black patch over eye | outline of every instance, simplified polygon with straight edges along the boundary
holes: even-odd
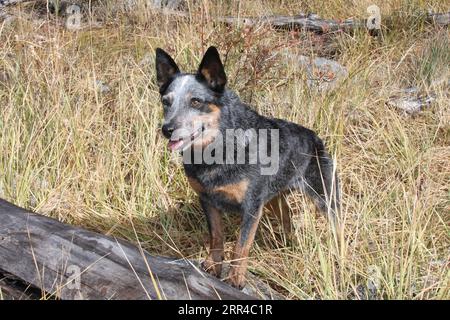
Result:
[[[200,99],[196,98],[192,98],[190,102],[191,106],[195,108],[198,108],[202,106],[202,101]]]

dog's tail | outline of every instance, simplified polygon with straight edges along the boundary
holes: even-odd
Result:
[[[333,161],[320,138],[316,137],[315,142],[315,154],[311,159],[311,161],[307,168],[305,178],[307,186],[306,189],[308,194],[312,197],[320,211],[327,215],[327,216],[334,225],[339,221],[340,203],[340,187],[336,167]]]

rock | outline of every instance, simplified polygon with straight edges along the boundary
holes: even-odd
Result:
[[[174,10],[178,10],[182,8],[184,6],[185,2],[184,0],[152,0],[151,3],[154,7],[159,8],[164,8]]]
[[[96,89],[102,94],[108,93],[111,89],[107,84],[100,80],[96,80],[95,83]]]
[[[347,69],[336,61],[320,57],[315,58],[296,54],[286,50],[281,53],[291,62],[297,65],[306,72],[307,84],[309,88],[322,92],[328,91],[335,88],[339,81],[348,77],[348,73]]]
[[[335,61],[320,57],[315,58],[311,58],[306,56],[299,56],[299,63],[306,69],[307,75],[307,83],[310,88],[316,88],[320,91],[327,91],[334,88],[340,79],[348,78],[348,72],[345,67],[344,67]]]
[[[430,106],[433,101],[435,100],[435,96],[425,96],[421,97],[413,98],[415,97],[400,98],[387,101],[388,105],[393,106],[397,108],[402,110],[408,114],[414,114],[419,112],[424,108]]]
[[[147,0],[143,2],[145,4],[156,9],[183,10],[187,2],[184,0]],[[124,2],[124,8],[127,10],[135,10],[138,6],[140,1],[136,0],[128,0]]]

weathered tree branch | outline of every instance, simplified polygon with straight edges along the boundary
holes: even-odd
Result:
[[[17,4],[27,2],[36,1],[34,0],[0,0],[0,8],[5,6]]]
[[[31,287],[20,279],[10,274],[0,270],[0,300],[29,300],[31,299],[36,300],[41,298],[40,290]]]
[[[239,24],[249,26],[266,23],[277,29],[296,30],[303,30],[318,33],[334,32],[338,31],[349,32],[359,29],[363,29],[367,28],[366,20],[360,20],[350,19],[342,20],[324,19],[315,14],[298,14],[300,15],[286,16],[273,16],[251,17],[217,17],[216,21],[232,25]],[[441,26],[448,26],[450,23],[450,12],[445,13],[431,13],[427,14],[425,20],[430,23],[434,23]],[[189,17],[188,13],[176,10],[162,9],[160,12],[167,15],[172,15],[180,17]],[[386,19],[389,25],[390,18]]]
[[[263,23],[268,24],[277,29],[300,30],[309,31],[317,33],[324,33],[341,31],[344,32],[351,32],[359,29],[363,29],[367,28],[366,20],[361,20],[349,19],[343,20],[323,19],[315,14],[300,14],[291,16],[274,16],[252,17],[217,17],[216,21],[232,25],[241,24],[250,26]],[[165,2],[160,0],[153,0],[150,4],[157,10],[163,14],[187,18],[191,16],[188,13],[183,11],[173,9],[180,6],[181,0],[174,0]],[[450,23],[450,12],[445,13],[428,13],[426,16],[426,21],[442,26],[448,26]],[[5,6],[25,2],[29,2],[34,0],[0,0],[0,9]],[[128,6],[132,7],[137,5],[137,2],[129,1]],[[388,24],[390,20],[388,17],[383,23]]]
[[[217,20],[230,24],[241,24],[249,26],[260,24],[268,24],[277,29],[300,30],[310,31],[318,33],[341,31],[350,31],[364,26],[364,22],[362,23],[351,19],[343,21],[331,20],[319,18],[317,15],[307,15],[299,14],[301,15],[287,16],[269,16],[253,18],[220,17]]]
[[[290,16],[270,16],[255,18],[218,17],[217,20],[230,24],[237,24],[239,23],[250,26],[261,23],[266,23],[277,29],[298,30],[303,30],[318,33],[324,33],[341,31],[344,32],[351,32],[360,29],[367,29],[366,20],[359,20],[349,19],[341,21],[342,20],[323,19],[314,14],[307,15],[301,14],[300,15]],[[426,17],[426,21],[442,26],[448,26],[450,23],[450,12],[448,13],[438,13],[428,14]]]

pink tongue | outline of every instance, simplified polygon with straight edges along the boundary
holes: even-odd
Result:
[[[173,141],[170,140],[168,143],[168,148],[172,151],[176,150],[183,144],[183,140]]]

